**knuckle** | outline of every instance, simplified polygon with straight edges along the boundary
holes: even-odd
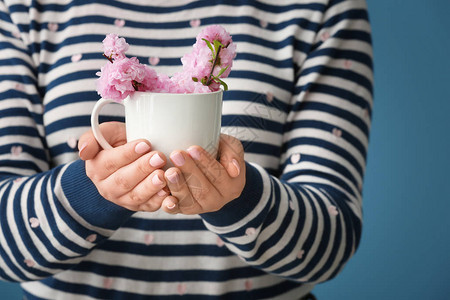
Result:
[[[136,159],[136,155],[134,151],[135,150],[132,150],[125,148],[126,149],[121,155],[128,161],[134,161]]]
[[[100,195],[104,198],[110,201],[113,200],[113,197],[111,193],[108,189],[104,189],[98,186],[97,189]]]
[[[112,195],[109,192],[105,191],[101,191],[100,193],[102,197],[110,201],[114,200],[113,199]]]
[[[126,190],[130,190],[132,186],[130,184],[127,179],[127,178],[122,175],[118,174],[115,174],[114,178],[113,176],[113,183],[121,189]]]
[[[114,172],[117,168],[117,165],[114,159],[108,158],[104,158],[103,163],[102,162],[103,167],[106,171],[110,173]]]
[[[115,205],[116,204],[123,207],[128,208],[132,210],[137,210],[137,209],[139,206],[140,205],[134,202],[133,201],[129,194],[122,196],[115,201]]]
[[[93,174],[90,176],[89,177],[92,181],[92,182],[96,183],[101,181],[101,179],[99,175],[97,174]]]
[[[137,165],[137,172],[142,173],[140,174],[147,175],[150,171],[150,165],[146,159],[141,159]]]
[[[148,200],[146,197],[145,197],[140,193],[139,193],[134,190],[129,193],[129,199],[132,204],[139,204],[143,203]]]
[[[239,197],[240,197],[241,193],[242,192],[238,190],[234,190],[230,193],[232,194],[230,195],[233,200]]]
[[[139,206],[139,209],[145,211],[153,212],[157,210],[161,207],[162,200],[158,202],[152,201],[148,201],[144,203]],[[153,199],[154,198],[150,199],[153,200]]]

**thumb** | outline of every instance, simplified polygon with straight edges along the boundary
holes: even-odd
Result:
[[[237,139],[229,135],[221,134],[219,145],[219,160],[222,165],[226,170],[229,176],[233,178],[238,177],[241,173],[242,169],[245,168],[244,154],[244,150],[241,142]]]
[[[107,142],[114,147],[122,145],[126,143],[126,133],[125,124],[120,122],[107,122],[100,124],[100,129]],[[82,160],[86,160],[93,159],[102,149],[102,148],[97,141],[94,136],[91,129],[83,134],[80,138],[78,143],[79,155]]]

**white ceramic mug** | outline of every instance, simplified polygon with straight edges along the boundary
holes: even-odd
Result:
[[[147,92],[135,92],[121,103],[125,106],[125,118],[127,142],[139,139],[147,139],[152,145],[152,150],[162,151],[168,159],[171,152],[179,149],[184,150],[193,145],[201,146],[215,157],[217,156],[220,135],[222,108],[222,100],[223,90],[210,93],[188,94],[155,93]],[[104,138],[99,128],[99,113],[104,106],[116,101],[102,98],[96,104],[91,115],[91,125],[95,137],[104,150],[113,148]]]

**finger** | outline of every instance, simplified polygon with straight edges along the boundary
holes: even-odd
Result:
[[[230,177],[235,178],[241,174],[241,169],[245,168],[244,155],[244,150],[241,142],[237,139],[231,136],[225,134],[221,134],[219,143],[220,155],[219,160],[221,164],[226,170]]]
[[[230,177],[235,178],[239,176],[241,171],[240,172],[241,168],[239,162],[235,159],[234,158],[230,161],[224,161],[223,164],[226,165],[226,170]]]
[[[224,184],[224,182],[229,178],[228,174],[223,166],[209,153],[200,146],[192,146],[187,149],[189,155],[197,166],[203,173],[204,175],[212,185],[217,187]]]
[[[150,142],[141,139],[130,142],[118,147],[107,150],[100,151],[95,158],[96,164],[101,168],[96,171],[97,179],[101,180],[105,179],[116,172],[120,169],[134,162],[139,158],[150,151],[151,147]],[[159,157],[162,158],[163,155]],[[141,164],[145,165],[144,163]],[[147,163],[148,166],[148,160]]]
[[[170,196],[165,197],[161,205],[161,208],[166,212],[171,214],[175,214],[180,213],[180,210],[178,205],[179,201],[176,197],[170,195]]]
[[[216,202],[207,200],[221,198],[221,195],[216,188],[215,184],[220,184],[221,178],[215,178],[211,176],[208,169],[211,165],[210,160],[215,161],[216,165],[221,165],[210,156],[206,167],[201,169],[186,151],[175,151],[171,153],[170,158],[176,167],[178,167],[182,174],[189,189],[193,199],[197,205],[202,209],[200,211],[211,211],[216,209]],[[180,209],[183,209],[183,200],[178,197],[176,194],[172,193],[180,199]],[[209,175],[212,179],[213,183],[208,179]],[[196,146],[197,147],[207,153],[207,152],[200,147]]]
[[[165,165],[166,161],[164,154],[156,151],[152,151],[133,162],[117,170],[101,182],[101,186],[105,188],[113,188],[115,197],[123,198],[130,198],[135,200],[134,204],[140,204],[149,199],[152,195],[160,190],[165,186],[164,173],[161,169],[160,172],[153,172]],[[149,193],[141,196],[139,192],[146,187],[150,188]],[[130,195],[133,191],[143,180],[146,185],[139,187],[137,192]],[[146,182],[146,178],[151,181],[152,185]],[[151,174],[152,174],[151,178],[147,178]]]
[[[114,147],[122,145],[126,143],[126,133],[125,124],[120,122],[107,122],[100,124],[100,129],[106,140]],[[102,149],[96,140],[91,129],[83,134],[80,138],[78,143],[79,155],[81,159],[86,160],[93,159]]]
[[[153,212],[161,208],[163,200],[167,197],[170,196],[170,191],[166,185],[164,188],[157,193],[147,202],[139,206],[138,211],[142,211]],[[170,207],[174,208],[174,205]]]
[[[167,184],[172,196],[176,197],[178,199],[177,204],[178,211],[187,214],[192,214],[197,213],[201,211],[201,207],[194,199],[190,187],[186,183],[186,178],[177,167],[172,167],[165,172],[165,176]],[[170,212],[173,209],[169,208]]]
[[[160,169],[156,170],[139,183],[128,193],[119,198],[119,203],[128,206],[132,206],[137,208],[134,210],[143,211],[155,211],[159,209],[163,200],[169,193],[164,189],[166,185],[164,178],[164,171]]]
[[[211,184],[219,194],[221,196],[225,199],[234,199],[238,197],[242,191],[245,181],[241,178],[245,176],[245,163],[243,158],[240,159],[241,163],[238,163],[236,159],[233,158],[229,164],[227,164],[227,169],[205,150],[198,146],[192,146],[187,149],[188,153],[194,160],[199,169],[203,171],[203,173],[207,178]],[[215,201],[215,206],[208,206],[209,211],[215,209],[217,210],[221,208],[219,203]],[[230,156],[229,148],[224,147],[221,156]],[[241,173],[240,169],[242,164],[244,172]],[[231,172],[234,177],[233,177],[228,174]]]
[[[133,205],[119,204],[122,206],[132,211],[137,211],[154,212],[161,208],[162,203],[165,198],[170,194],[164,190],[164,189],[160,191],[162,193],[157,193],[152,196],[148,200],[138,205],[131,204]]]

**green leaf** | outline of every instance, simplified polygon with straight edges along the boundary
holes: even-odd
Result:
[[[198,78],[194,77],[192,77],[192,79],[194,82],[198,82]]]
[[[228,89],[228,85],[222,80],[216,77],[214,77],[214,80],[218,82],[222,85],[223,85],[224,89],[224,91],[227,91]]]
[[[225,67],[227,68],[222,68],[218,74],[217,77],[219,77],[227,70],[229,66]]]
[[[213,56],[215,52],[211,44],[207,39],[203,38],[201,39],[205,41],[207,45],[210,49],[213,54]]]
[[[216,52],[218,51],[219,47],[222,47],[223,49],[224,45],[218,40],[214,40],[213,43],[214,43],[214,47]]]

